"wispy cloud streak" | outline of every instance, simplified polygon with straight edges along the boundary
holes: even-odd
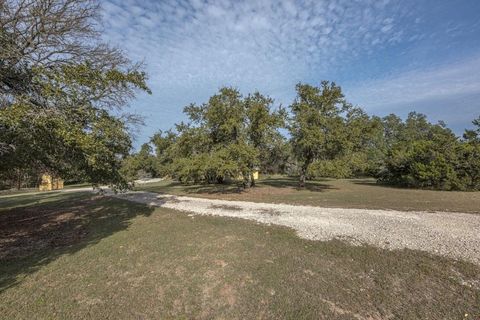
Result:
[[[480,94],[480,56],[468,59],[468,60],[435,67],[431,67],[427,69],[414,70],[393,76],[385,77],[361,83],[354,85],[353,89],[348,91],[350,97],[359,103],[366,106],[372,111],[385,108],[385,106],[398,105],[418,105],[430,100],[440,100],[458,96]],[[480,103],[478,112],[480,113]]]

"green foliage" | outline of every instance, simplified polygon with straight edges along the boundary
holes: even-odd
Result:
[[[251,147],[239,144],[233,144],[208,153],[203,153],[186,158],[187,157],[176,159],[173,163],[173,170],[177,178],[184,183],[197,183],[201,182],[214,183],[220,183],[230,178],[235,178],[240,176],[249,177],[250,171],[248,164],[253,161],[256,153]]]
[[[268,172],[277,173],[284,169],[289,156],[285,138],[278,132],[278,128],[284,128],[287,114],[286,110],[281,107],[276,111],[272,111],[273,107],[273,99],[264,96],[257,92],[247,96],[244,101],[244,107],[246,110],[246,121],[247,139],[249,143],[259,153],[254,162],[256,166],[263,172]]]
[[[119,50],[101,43],[96,28],[99,7],[95,1],[86,0],[72,1],[59,0],[54,5],[44,0],[22,2],[10,2],[0,7],[0,170],[0,176],[5,180],[15,180],[17,186],[22,186],[22,180],[36,181],[39,175],[44,172],[89,182],[95,185],[108,184],[121,188],[126,187],[126,181],[119,171],[123,158],[127,156],[132,144],[128,130],[137,117],[119,113],[139,89],[151,93],[146,84],[146,76],[139,64],[131,64]]]
[[[426,188],[452,189],[456,184],[456,176],[454,168],[443,150],[439,150],[435,142],[431,141],[421,140],[419,141],[413,141],[408,144],[397,144],[394,148],[388,155],[386,165],[387,163],[388,173],[385,177],[388,182],[401,185]]]
[[[381,123],[378,118],[371,118],[360,108],[352,107],[344,98],[341,88],[334,83],[323,81],[320,88],[304,84],[297,84],[297,98],[291,106],[292,117],[290,123],[291,143],[294,155],[299,165],[300,185],[304,184],[306,178],[311,178],[319,176],[343,178],[367,174],[375,171],[382,159],[383,133]]]
[[[343,147],[343,156],[339,157],[349,168],[350,174],[343,176],[346,178],[362,176],[375,176],[384,159],[385,147],[384,132],[380,117],[370,117],[361,109],[357,107],[350,107],[345,118],[345,127],[347,139],[345,141]]]
[[[413,187],[449,190],[479,190],[479,172],[480,119],[474,120],[475,130],[466,130],[463,140],[459,140],[442,122],[434,125],[428,122],[424,115],[412,112],[404,122],[398,116],[390,115],[384,118],[370,117],[362,110],[347,103],[339,87],[332,83],[324,81],[319,88],[302,84],[297,85],[297,98],[291,106],[292,117],[290,121],[291,145],[299,167],[301,185],[309,178],[320,177],[347,178],[366,175],[378,177],[384,183]]]
[[[155,165],[155,169],[157,176],[163,177],[171,174],[170,167],[173,161],[174,153],[173,148],[175,144],[177,138],[176,134],[172,131],[168,131],[164,133],[161,131],[159,131],[151,138],[150,143],[153,145],[155,153],[154,161]]]
[[[263,165],[268,166],[271,154],[276,152],[285,147],[281,142],[285,142],[276,129],[284,125],[285,112],[281,107],[276,111],[272,110],[273,100],[257,92],[243,98],[237,90],[232,88],[221,88],[218,94],[211,97],[207,103],[200,105],[191,104],[185,108],[184,112],[188,115],[190,122],[186,124],[182,123],[176,126],[179,135],[169,133],[165,137],[161,134],[153,137],[152,141],[157,147],[157,163],[173,176],[186,183],[191,182],[204,182],[213,183],[241,177],[244,186],[251,186],[254,182],[251,177],[255,169]]]
[[[121,158],[127,155],[131,144],[125,123],[102,110],[88,109],[69,109],[60,114],[52,113],[47,114],[40,112],[32,114],[32,106],[21,104],[14,104],[8,108],[0,109],[0,121],[3,129],[0,134],[0,139],[13,146],[11,150],[4,153],[1,158],[1,174],[5,177],[15,180],[12,174],[28,172],[35,181],[41,173],[46,172],[60,175],[66,179],[71,178],[78,178],[89,181],[95,185],[107,183],[114,184],[120,187],[125,187],[124,181],[118,171],[121,164]]]
[[[139,179],[150,178],[158,176],[155,156],[152,153],[152,149],[149,144],[145,143],[141,147],[140,151],[138,153],[131,155],[124,159],[122,166],[120,171],[123,177],[128,181]]]
[[[480,190],[480,143],[476,142],[468,141],[461,144],[458,151],[458,164],[456,169],[458,178],[460,181],[460,189],[471,190]]]
[[[480,152],[474,131],[467,132],[468,139],[461,141],[443,123],[435,124],[430,124],[424,115],[414,113],[410,113],[405,123],[398,123],[395,138],[390,141],[391,147],[387,152],[384,169],[380,176],[380,180],[387,183],[413,187],[449,190],[479,190],[479,158]]]
[[[285,124],[286,112],[282,108],[272,112],[273,100],[258,93],[243,98],[236,89],[223,88],[206,103],[201,105],[192,104],[184,109],[190,121],[176,125],[177,135],[170,131],[165,133],[159,132],[150,141],[155,147],[156,174],[169,175],[185,183],[219,183],[242,176],[244,187],[252,183],[251,175],[258,166],[265,173],[299,173],[301,182],[318,177],[347,178],[362,176],[374,176],[384,183],[413,187],[450,190],[479,190],[480,172],[480,119],[473,121],[477,129],[466,131],[463,140],[458,139],[443,123],[432,125],[424,115],[412,112],[405,121],[393,114],[382,118],[369,116],[361,109],[347,103],[339,86],[324,80],[319,88],[303,84],[297,84],[297,97],[290,107],[289,129],[291,136],[289,143],[277,130]],[[151,165],[151,158],[135,155],[125,162],[137,172]],[[132,165],[139,160],[142,164]]]
[[[473,121],[475,129],[465,131],[463,143],[458,147],[458,158],[457,173],[463,188],[469,190],[480,190],[480,117]]]
[[[296,85],[297,97],[294,102],[290,107],[292,115],[290,126],[291,141],[294,154],[300,165],[300,184],[304,184],[309,166],[316,160],[322,161],[335,159],[342,151],[342,142],[346,140],[346,135],[342,114],[345,110],[347,105],[340,87],[333,83],[323,81],[320,88],[315,87],[305,84],[300,84]]]
[[[7,176],[12,172],[34,171],[37,176],[43,172],[50,172],[66,178],[75,172],[81,179],[96,184],[111,184],[123,189],[127,184],[119,173],[122,158],[126,156],[131,146],[131,142],[128,132],[128,124],[125,119],[112,115],[104,106],[112,96],[94,96],[97,89],[105,90],[113,86],[131,86],[141,87],[145,83],[137,83],[138,78],[129,79],[129,75],[125,73],[125,80],[118,76],[119,71],[115,71],[116,77],[107,76],[85,80],[82,74],[70,72],[76,67],[61,67],[58,74],[50,70],[36,68],[35,87],[41,87],[42,104],[33,103],[26,97],[17,97],[16,102],[0,110],[1,143],[11,146],[2,156],[2,174]],[[82,70],[86,70],[82,67],[78,66]],[[82,84],[79,88],[78,83]]]
[[[264,146],[259,152],[259,166],[260,172],[267,174],[284,174],[290,171],[290,170],[294,164],[294,161],[292,153],[291,146],[288,141],[283,135],[278,132],[276,132]]]
[[[332,160],[316,160],[308,167],[306,175],[311,178],[321,176],[321,177],[338,178],[347,178],[352,176],[352,171],[349,162],[344,159],[334,159]]]

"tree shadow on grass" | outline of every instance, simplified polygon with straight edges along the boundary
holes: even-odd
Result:
[[[329,181],[327,179],[321,180],[308,180],[303,188],[299,187],[299,182],[297,178],[291,177],[284,177],[280,178],[277,177],[273,178],[265,178],[260,181],[259,184],[261,186],[263,185],[276,188],[292,188],[298,190],[306,190],[314,192],[323,192],[327,190],[334,190],[338,188],[330,184],[324,183]]]
[[[140,215],[148,216],[155,210],[147,206],[109,197],[102,197],[89,194],[56,194],[31,195],[16,199],[17,203],[14,208],[0,210],[0,293],[20,283],[22,278],[37,271],[43,266],[66,254],[73,254],[82,249],[97,243],[102,239],[122,230],[127,229],[133,218]],[[10,206],[15,205],[11,201]]]
[[[186,193],[195,194],[241,194],[246,190],[239,185],[235,183],[224,183],[222,184],[216,184],[194,185],[188,185],[183,187]]]
[[[403,185],[395,184],[391,184],[384,182],[379,181],[370,179],[351,179],[352,183],[357,185],[368,186],[380,187],[393,189],[402,190],[406,190],[417,191],[421,190],[434,191],[446,191],[444,190],[439,190],[424,188],[419,188],[411,187]]]
[[[52,191],[48,192],[36,192],[33,194],[16,194],[12,195],[0,196],[0,210],[10,209],[16,207],[25,207],[34,206],[51,202],[70,199],[78,198],[78,194],[90,194],[92,193],[89,191],[72,193],[68,193],[57,191]]]
[[[182,193],[191,194],[240,194],[246,190],[239,185],[233,182],[229,183],[217,184],[184,184],[178,181],[172,181],[167,184],[160,186],[142,186],[139,190],[145,191],[161,193],[167,194],[176,193],[177,190]]]
[[[283,178],[276,178],[265,178],[256,182],[256,187],[252,188],[243,188],[240,184],[233,182],[228,182],[221,184],[202,184],[188,185],[175,181],[170,182],[169,184],[161,187],[156,186],[152,187],[142,187],[142,191],[149,191],[165,193],[169,193],[176,189],[180,190],[184,193],[189,194],[207,194],[212,195],[219,194],[240,194],[254,190],[258,188],[266,187],[282,189],[287,188],[293,189],[298,191],[305,190],[316,192],[321,192],[337,188],[329,184],[321,183],[328,180],[316,180],[308,181],[303,189],[299,187],[299,183],[297,179],[287,177]]]

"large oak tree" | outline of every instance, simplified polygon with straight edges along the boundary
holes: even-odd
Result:
[[[138,119],[121,111],[135,95],[137,90],[149,91],[141,64],[131,62],[121,50],[107,45],[101,41],[99,2],[92,0],[0,0],[0,149],[2,174],[7,176],[23,173],[28,169],[33,174],[45,171],[64,176],[74,174],[94,184],[107,183],[123,186],[125,182],[118,171],[121,159],[127,155],[131,146],[127,127]]]

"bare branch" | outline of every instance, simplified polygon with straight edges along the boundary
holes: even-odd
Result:
[[[0,0],[0,94],[4,101],[8,101],[19,95],[32,94],[32,75],[30,71],[34,68],[44,68],[52,70],[66,65],[87,63],[97,70],[109,70],[114,69],[125,72],[134,71],[140,71],[142,64],[133,65],[118,48],[111,47],[101,42],[99,30],[100,22],[100,9],[98,0]],[[113,86],[94,93],[92,101],[96,101],[99,105],[113,107],[120,107],[134,96],[133,88],[122,86]]]

